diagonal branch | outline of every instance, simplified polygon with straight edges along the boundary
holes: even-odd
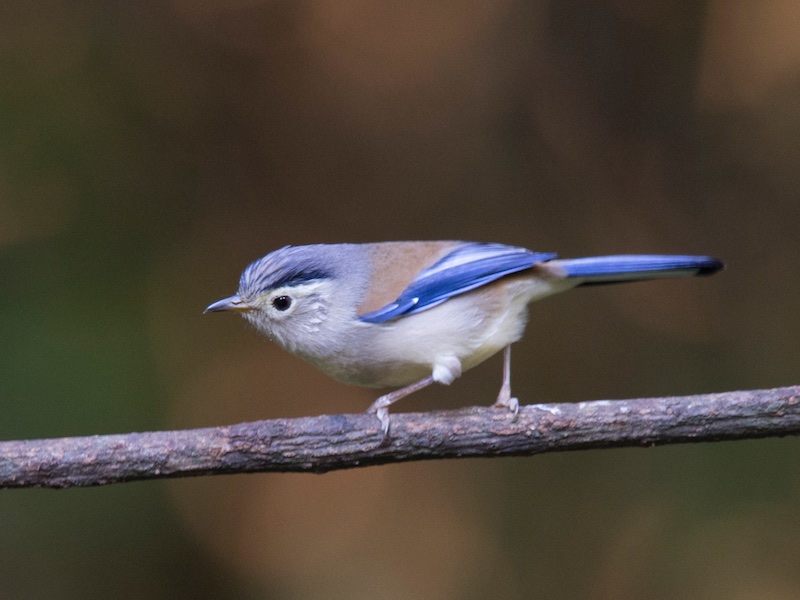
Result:
[[[233,473],[307,471],[316,472],[415,460],[465,457],[521,456],[557,451],[757,438],[800,434],[800,386],[783,388],[676,397],[523,406],[514,422],[508,412],[486,407],[423,413],[392,414],[392,439],[384,446],[378,421],[372,414],[337,415],[263,421],[203,429],[51,439],[0,442],[0,488],[97,486],[135,480]]]

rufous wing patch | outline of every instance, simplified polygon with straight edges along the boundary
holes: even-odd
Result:
[[[453,241],[432,241],[428,242],[390,242],[374,244],[372,251],[372,263],[371,284],[364,300],[358,308],[358,316],[363,315],[379,309],[394,301],[410,283],[418,273],[432,265],[445,256],[462,242]]]

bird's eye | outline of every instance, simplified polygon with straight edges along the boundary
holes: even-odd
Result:
[[[291,297],[284,295],[280,295],[282,296],[277,296],[272,300],[272,304],[275,309],[279,311],[284,311],[288,309],[291,305],[292,301]]]

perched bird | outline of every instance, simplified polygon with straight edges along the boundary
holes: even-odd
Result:
[[[378,398],[368,410],[378,416],[385,438],[389,431],[389,406],[401,398],[436,382],[447,384],[499,351],[504,350],[503,380],[495,406],[508,408],[516,416],[519,401],[510,394],[510,345],[524,335],[528,303],[578,286],[710,274],[724,267],[721,261],[705,256],[655,255],[620,255],[570,259],[501,244],[452,241],[413,241],[376,243],[287,246],[253,262],[242,273],[237,294],[208,305],[205,312],[236,311],[280,346],[305,360],[339,381],[360,386],[399,388]]]

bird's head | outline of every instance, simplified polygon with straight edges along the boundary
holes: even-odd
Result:
[[[347,303],[354,289],[337,276],[339,261],[331,254],[328,245],[285,247],[251,263],[242,273],[237,294],[210,304],[204,312],[232,311],[241,313],[244,318],[273,340],[291,352],[307,354],[319,345],[332,342],[329,324],[330,319],[342,319],[355,309]]]

